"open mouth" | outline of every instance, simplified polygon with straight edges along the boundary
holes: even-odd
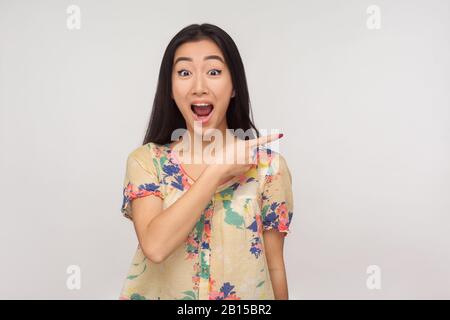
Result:
[[[191,105],[191,109],[198,117],[199,118],[205,118],[209,116],[213,109],[214,108],[212,104],[208,104],[204,103],[206,104],[193,104]]]

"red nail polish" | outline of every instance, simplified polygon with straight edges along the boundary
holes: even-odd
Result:
[[[285,134],[281,133],[279,134],[279,138],[283,137],[284,135]]]

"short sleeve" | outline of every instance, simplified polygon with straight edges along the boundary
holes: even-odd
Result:
[[[121,210],[122,214],[132,221],[131,202],[134,199],[152,195],[156,196],[163,199],[163,196],[160,189],[160,185],[157,173],[150,156],[146,159],[142,159],[135,153],[131,153],[127,159],[125,176],[123,186],[123,200]]]
[[[281,232],[283,232],[285,237],[290,231],[289,227],[292,219],[293,211],[292,177],[284,157],[280,154],[272,151],[271,155],[269,152],[270,161],[267,172],[265,175],[262,196],[261,216],[263,224],[263,230],[275,229]]]

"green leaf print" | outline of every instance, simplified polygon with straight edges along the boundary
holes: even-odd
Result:
[[[231,200],[233,198],[234,190],[234,189],[229,187],[224,190],[222,190],[219,194],[222,200]]]
[[[193,245],[189,243],[186,246],[186,251],[189,253],[195,253],[196,247]]]
[[[266,205],[262,208],[261,213],[261,218],[264,220],[266,216],[268,209],[269,209],[269,205]]]
[[[194,291],[190,290],[191,291],[184,291],[183,293],[185,296],[180,300],[197,300],[196,295]]]
[[[127,279],[132,280],[136,278],[144,273],[147,267],[147,264],[145,264],[143,269],[139,274],[133,275],[128,276]]]
[[[226,214],[225,221],[227,223],[235,226],[239,229],[242,229],[244,224],[244,218],[237,212],[231,209],[231,201],[229,200],[223,200],[223,205],[226,211],[225,214]]]
[[[160,161],[161,168],[162,166],[163,168],[166,161],[167,161],[167,157],[165,156],[161,156]]]
[[[256,287],[258,288],[258,287],[262,286],[265,281],[261,281]]]
[[[201,251],[200,258],[200,265],[201,269],[199,275],[200,277],[205,279],[209,279],[210,274],[209,271],[209,267],[205,260],[205,255],[207,254],[203,251]]]
[[[143,296],[137,293],[133,293],[130,297],[131,300],[146,300],[145,296]]]
[[[205,217],[203,213],[200,218],[197,222],[195,227],[196,231],[198,237],[201,238],[202,232],[203,232],[204,224]]]
[[[154,167],[156,168],[158,177],[161,176],[160,172],[160,168],[158,164],[158,162],[155,158],[151,159],[153,160]]]

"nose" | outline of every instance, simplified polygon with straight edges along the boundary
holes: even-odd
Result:
[[[208,92],[207,85],[202,75],[197,75],[194,80],[193,89],[193,93],[194,95],[198,95],[207,94]]]

